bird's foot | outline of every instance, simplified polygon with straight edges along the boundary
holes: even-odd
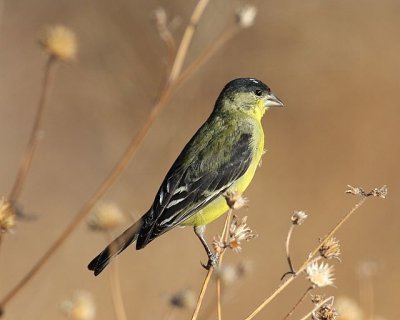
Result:
[[[203,267],[207,270],[211,270],[209,269],[212,268],[216,269],[218,266],[219,259],[219,255],[216,253],[209,253],[208,256],[208,260],[207,265],[201,263]]]

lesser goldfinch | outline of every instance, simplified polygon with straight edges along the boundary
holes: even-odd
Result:
[[[269,107],[280,107],[284,104],[273,94],[268,86],[262,82],[253,78],[239,78],[231,81],[225,86],[217,99],[211,115],[186,145],[168,172],[157,193],[151,207],[140,219],[117,238],[89,263],[88,268],[98,275],[107,265],[112,257],[118,254],[136,240],[136,250],[141,249],[157,237],[177,226],[192,226],[207,252],[209,260],[208,266],[215,265],[217,258],[209,248],[204,238],[204,226],[219,217],[229,209],[226,199],[226,194],[243,193],[250,183],[264,151],[264,135],[261,123],[261,118]]]

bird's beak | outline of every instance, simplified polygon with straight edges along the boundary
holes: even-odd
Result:
[[[267,95],[265,99],[265,106],[266,108],[273,107],[283,107],[284,105],[282,101],[273,94],[271,93]]]

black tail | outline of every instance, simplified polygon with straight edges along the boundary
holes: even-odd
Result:
[[[129,245],[137,240],[142,224],[142,220],[140,220],[134,224],[113,241],[97,256],[89,263],[88,268],[89,270],[93,271],[95,276],[101,273],[103,269],[107,266],[110,261],[112,257],[116,256],[129,246]]]

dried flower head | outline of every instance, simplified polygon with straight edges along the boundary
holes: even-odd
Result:
[[[94,302],[92,295],[88,292],[82,291],[78,291],[73,294],[72,298],[67,300],[63,301],[61,305],[61,309],[66,316],[70,319],[77,320],[91,320],[95,319],[96,308]]]
[[[0,198],[0,232],[10,232],[15,225],[16,215],[15,209],[14,208],[10,202],[4,198]]]
[[[335,305],[337,310],[340,315],[340,319],[343,320],[363,320],[364,316],[362,311],[359,305],[353,300],[347,297],[340,297],[336,299]]]
[[[329,259],[336,259],[340,261],[341,261],[339,257],[341,253],[339,241],[335,238],[333,237],[329,237],[331,238],[327,239],[319,250],[320,255],[324,258]],[[324,240],[320,238],[320,243]]]
[[[238,216],[234,215],[233,215],[229,231],[229,237],[227,246],[237,252],[241,250],[241,241],[249,241],[254,238],[257,237],[257,234],[247,226],[247,217],[246,215],[243,219],[239,220]]]
[[[229,207],[234,210],[237,210],[248,205],[248,199],[244,197],[243,197],[241,193],[233,192],[227,192],[225,196],[225,198]]]
[[[308,216],[304,211],[295,211],[291,217],[291,220],[294,225],[300,225],[305,221]]]
[[[196,296],[193,290],[187,289],[183,289],[170,297],[169,302],[172,306],[177,308],[184,309],[191,309],[195,306],[196,302]]]
[[[247,28],[253,26],[254,24],[257,13],[257,9],[255,6],[249,5],[245,5],[237,10],[236,15],[238,25],[243,28]]]
[[[77,49],[77,43],[75,34],[71,30],[64,26],[56,25],[57,26],[48,27],[45,33],[44,39],[40,42],[45,50],[49,55],[61,60],[66,61],[72,60],[75,58]]]
[[[387,186],[385,185],[379,188],[375,188],[369,192],[366,192],[363,188],[359,187],[354,187],[350,185],[346,186],[349,188],[344,192],[350,194],[367,197],[371,196],[383,198],[386,198],[388,190],[387,191]]]
[[[214,239],[212,243],[214,250],[218,255],[222,253],[227,246],[227,245],[224,241],[221,236],[217,235],[219,236],[214,237]]]
[[[337,311],[335,309],[332,305],[328,304],[323,304],[319,309],[312,313],[312,317],[310,318],[313,320],[333,320],[337,319],[338,315]]]
[[[334,281],[333,274],[334,267],[330,266],[326,263],[322,262],[319,265],[317,261],[313,261],[307,266],[306,271],[307,277],[310,282],[316,287],[323,287],[333,285]]]
[[[96,231],[107,231],[119,226],[125,221],[125,217],[117,205],[113,203],[100,203],[93,212],[88,218],[87,223],[90,229]]]
[[[311,295],[311,301],[314,305],[318,305],[319,304],[323,301],[325,297],[322,295],[317,294],[315,295]]]

